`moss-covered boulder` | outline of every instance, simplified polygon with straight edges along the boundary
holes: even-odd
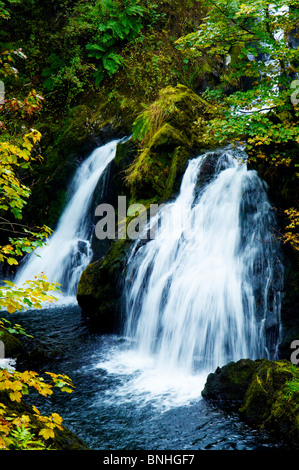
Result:
[[[89,318],[97,327],[103,333],[109,333],[116,332],[121,322],[121,306],[122,286],[123,278],[122,274],[125,267],[126,254],[130,243],[126,240],[120,240],[112,244],[105,257],[89,265],[82,274],[79,283],[77,291],[77,299],[83,315]]]
[[[247,390],[254,372],[261,362],[262,361],[253,361],[249,359],[243,359],[237,362],[231,362],[222,367],[223,368],[218,367],[215,372],[208,375],[202,394],[204,398],[210,399],[215,401],[222,406],[236,407],[241,405],[244,399],[245,394]]]
[[[6,330],[2,328],[0,328],[0,342],[1,340],[4,344],[5,352],[5,357],[8,358],[16,358],[22,353],[23,349],[23,347],[21,341],[11,334]]]
[[[203,117],[206,111],[206,103],[193,91],[182,85],[178,85],[174,87],[168,87],[160,91],[158,100],[151,104],[148,109],[139,115],[134,124],[133,140],[140,141],[140,150],[135,159],[126,172],[126,181],[131,193],[133,202],[143,199],[159,201],[165,200],[178,190],[180,181],[189,159],[201,146],[200,137],[203,130],[204,122]]]
[[[296,436],[297,442],[299,437],[299,370],[287,361],[263,361],[253,374],[248,388],[244,397],[243,404],[239,410],[242,417],[247,421],[259,425],[264,428],[276,431],[281,430],[280,420],[282,419],[289,424],[285,429],[287,438]]]
[[[287,360],[271,361],[265,359],[253,361],[248,359],[229,363],[208,376],[207,382],[202,393],[203,397],[217,402],[227,408],[237,410],[243,420],[258,428],[275,433],[278,437],[297,445],[299,441],[299,369]]]

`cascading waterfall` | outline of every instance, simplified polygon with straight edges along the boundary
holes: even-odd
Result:
[[[91,206],[94,192],[99,181],[108,165],[114,158],[119,140],[114,140],[96,149],[77,170],[70,185],[68,201],[58,223],[56,230],[43,247],[36,250],[24,260],[24,264],[17,273],[15,283],[20,286],[27,280],[31,280],[42,271],[48,280],[58,282],[61,286],[64,297],[74,298],[81,274],[92,259],[91,241],[93,228],[91,218]]]
[[[137,240],[129,257],[125,291],[127,314],[125,335],[134,340],[139,354],[155,357],[155,362],[166,370],[178,373],[181,369],[190,374],[212,371],[232,360],[247,358],[275,357],[279,335],[280,313],[280,293],[283,280],[283,268],[279,258],[279,245],[274,235],[275,217],[266,193],[265,186],[255,171],[247,169],[246,154],[240,150],[228,148],[215,152],[210,152],[190,161],[182,182],[180,192],[175,201],[165,205],[149,223],[145,230],[155,230],[155,236],[144,244]]]

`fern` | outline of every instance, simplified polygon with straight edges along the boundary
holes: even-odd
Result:
[[[122,57],[115,51],[117,47],[121,45],[124,41],[128,42],[133,40],[139,33],[142,27],[142,18],[146,10],[142,6],[138,5],[138,0],[123,0],[123,2],[118,2],[111,0],[102,0],[100,7],[99,22],[97,26],[98,33],[93,42],[86,45],[86,49],[89,51],[88,56],[93,58],[99,61],[95,74],[96,78],[96,85],[99,84],[107,73],[109,77],[112,77],[124,63]]]

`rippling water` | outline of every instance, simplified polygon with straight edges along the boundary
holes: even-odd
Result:
[[[10,315],[9,320],[21,323],[28,333],[33,334],[37,344],[44,354],[23,362],[18,366],[40,371],[50,371],[70,375],[76,388],[72,394],[56,393],[50,398],[37,397],[35,403],[43,414],[56,411],[63,417],[65,425],[95,450],[179,450],[228,449],[246,450],[284,448],[283,444],[264,434],[252,429],[240,421],[237,415],[224,412],[203,400],[200,393],[204,383],[204,377],[189,377],[189,383],[184,382],[184,377],[177,377],[174,382],[164,373],[156,369],[150,360],[142,357],[132,359],[129,341],[125,338],[114,335],[103,336],[92,330],[86,320],[81,317],[80,309],[74,305]]]

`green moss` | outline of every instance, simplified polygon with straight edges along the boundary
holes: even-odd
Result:
[[[291,366],[287,361],[264,361],[257,369],[253,376],[245,396],[243,405],[239,410],[242,416],[248,421],[252,421],[261,425],[261,426],[265,426],[267,420],[271,412],[272,407],[276,400],[278,392],[285,386],[285,383],[293,377]]]
[[[213,399],[239,412],[241,418],[255,427],[272,432],[289,442],[297,444],[299,435],[299,369],[286,360],[272,361],[265,359],[254,361],[248,359],[230,363],[210,374],[202,394],[207,399]]]
[[[131,241],[125,240],[114,241],[105,257],[98,261],[90,264],[81,275],[77,291],[77,297],[78,303],[82,309],[82,313],[94,321],[101,332],[115,332],[119,326],[121,319],[120,314],[121,282],[120,273],[124,272],[126,254]]]
[[[215,400],[223,406],[238,406],[242,403],[252,377],[256,369],[262,361],[253,361],[249,359],[242,359],[236,362],[230,362],[221,368],[217,368],[214,373],[209,374],[204,388],[201,395],[205,398]]]
[[[0,340],[4,343],[5,349],[5,357],[10,358],[16,358],[22,351],[22,345],[21,341],[4,329],[0,328]]]
[[[173,194],[176,181],[181,177],[182,170],[188,159],[200,146],[200,140],[201,126],[195,125],[195,121],[204,113],[205,103],[191,90],[182,85],[174,87],[168,87],[160,91],[158,100],[154,103],[135,120],[133,138],[137,141],[141,141],[141,149],[135,160],[127,171],[126,181],[135,202],[143,198],[150,199],[157,196],[159,201],[165,200]]]

